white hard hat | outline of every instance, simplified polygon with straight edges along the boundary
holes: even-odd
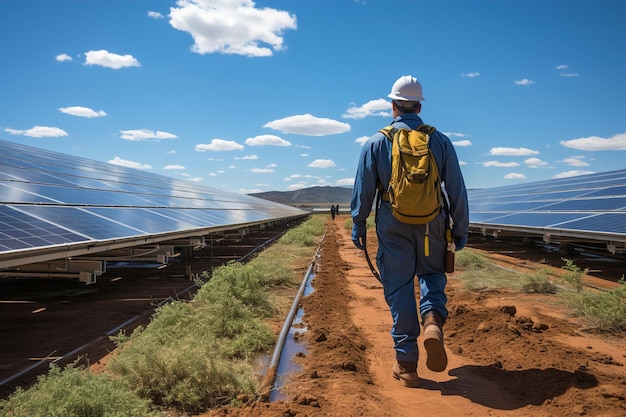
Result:
[[[408,75],[399,78],[395,82],[388,97],[393,100],[408,101],[421,101],[425,100],[422,94],[422,87],[416,78]]]

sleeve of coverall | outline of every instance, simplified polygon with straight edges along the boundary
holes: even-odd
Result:
[[[373,202],[376,194],[376,186],[378,179],[376,162],[373,150],[374,144],[370,139],[364,146],[361,152],[357,168],[351,203],[351,213],[354,223],[359,224],[365,224],[368,217],[371,211]]]
[[[446,190],[450,203],[450,211],[454,224],[453,229],[455,237],[459,237],[466,236],[469,230],[469,213],[467,193],[463,177],[454,147],[448,138],[444,141],[445,153],[445,160],[442,172],[442,179],[445,183]]]

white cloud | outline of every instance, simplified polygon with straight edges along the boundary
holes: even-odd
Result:
[[[579,75],[576,73],[566,73],[562,72],[561,71],[560,76],[567,77],[576,77]],[[568,69],[568,65],[560,65],[556,66],[556,69],[562,71]]]
[[[506,175],[505,174],[504,179],[524,179],[527,177],[523,174],[519,173],[510,173]]]
[[[533,157],[525,160],[524,162],[528,167],[532,168],[536,168],[546,166],[548,166],[548,163],[540,159],[540,158]]]
[[[314,117],[310,114],[291,116],[266,123],[263,127],[266,127],[286,133],[290,133],[299,134],[307,136],[323,136],[344,133],[350,131],[350,125],[331,119]]]
[[[147,13],[150,18],[157,19],[163,19],[164,17],[161,13],[153,11],[148,11],[148,13]]]
[[[337,186],[353,186],[354,184],[355,178],[353,177],[349,178],[345,178],[337,180],[336,183]]]
[[[453,145],[460,147],[464,147],[471,146],[472,144],[471,140],[466,139],[464,140],[452,141]],[[462,138],[466,137],[466,135],[462,133],[454,132],[443,132],[447,137],[452,138]]]
[[[291,181],[293,179],[300,178],[303,176],[300,174],[292,174],[284,179],[284,181]]]
[[[273,135],[260,135],[255,137],[246,139],[245,144],[251,146],[291,146],[291,143],[277,136]]]
[[[72,61],[72,57],[67,54],[60,54],[56,56],[55,59],[58,62],[65,62]]]
[[[102,110],[96,111],[89,108],[78,106],[73,106],[71,107],[59,108],[59,111],[66,114],[75,116],[79,117],[92,118],[102,117],[108,114]]]
[[[266,7],[256,8],[253,0],[178,0],[175,7],[170,8],[170,25],[176,29],[189,33],[194,41],[192,51],[201,54],[213,53],[234,54],[252,57],[273,55],[273,51],[279,51],[283,49],[283,32],[288,29],[296,29],[296,17],[287,12]]]
[[[149,169],[152,167],[148,164],[144,164],[137,162],[121,159],[120,157],[116,156],[115,155],[114,159],[107,161],[111,164],[117,165],[134,168],[141,169]]]
[[[535,84],[535,81],[524,78],[525,79],[515,81],[515,84],[518,85],[530,85]]]
[[[185,166],[181,165],[168,165],[163,168],[163,169],[168,170],[182,170],[186,169]]]
[[[367,136],[361,136],[354,141],[362,146],[369,140],[369,137]]]
[[[335,162],[331,160],[325,159],[317,159],[307,165],[308,167],[317,168],[330,168],[336,166]]]
[[[588,151],[607,151],[626,150],[626,132],[617,134],[609,138],[603,138],[594,136],[563,141],[560,142],[561,145],[570,148]]]
[[[205,181],[202,179],[204,178],[196,177],[192,177],[194,178],[189,178],[185,180],[188,181],[189,181],[197,183]]]
[[[343,118],[352,119],[362,119],[369,116],[375,116],[390,117],[392,113],[391,112],[391,103],[384,99],[379,99],[375,100],[372,100],[359,107],[355,106],[350,107],[342,116]]]
[[[197,144],[194,149],[199,152],[212,151],[225,151],[240,150],[244,148],[244,146],[237,143],[238,142],[219,139],[212,139],[210,144]]]
[[[584,161],[583,162],[584,156],[576,156],[572,157],[566,158],[562,161],[569,165],[578,167],[589,166],[590,164]]]
[[[552,177],[554,179],[565,178],[583,175],[595,173],[593,172],[595,171],[574,170],[570,170],[572,171],[568,171],[560,173]]]
[[[467,162],[459,160],[459,164],[460,166],[467,165]]]
[[[238,190],[238,193],[243,194],[251,194],[263,192],[262,191],[261,189],[248,189],[242,188]]]
[[[236,157],[233,159],[238,160],[257,160],[259,159],[257,155],[245,155],[247,156],[240,157]]]
[[[481,76],[479,72],[474,72],[472,73],[461,73],[461,76],[464,77],[473,78]]]
[[[488,162],[484,162],[481,164],[485,167],[510,167],[519,166],[520,164],[516,162],[512,162],[504,163],[496,161],[486,161]]]
[[[114,69],[118,69],[127,67],[140,66],[140,62],[131,55],[120,55],[103,50],[96,51],[89,51],[84,54],[86,59],[84,65],[97,65]]]
[[[250,172],[255,173],[270,173],[274,172],[274,169],[265,167],[267,168],[253,168],[249,170]]]
[[[24,136],[41,138],[42,137],[61,137],[68,136],[68,133],[62,129],[56,127],[40,126],[34,126],[33,128],[25,130],[18,130],[9,128],[5,128],[4,131],[12,135],[20,135]]]
[[[125,130],[119,131],[122,133],[121,138],[127,140],[133,141],[137,141],[152,140],[157,141],[165,139],[174,139],[178,137],[173,134],[167,132],[159,131],[154,132],[150,130],[144,129],[139,129],[137,130]]]
[[[520,156],[535,155],[540,152],[526,148],[495,147],[489,151],[489,155],[500,156]]]
[[[307,187],[307,185],[303,183],[297,183],[295,184],[291,184],[286,187],[287,191],[292,191],[305,188]]]

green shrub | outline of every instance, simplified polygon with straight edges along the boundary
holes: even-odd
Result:
[[[488,265],[486,258],[480,254],[471,250],[468,249],[459,251],[455,255],[455,268],[463,270],[478,270],[484,268]]]
[[[322,235],[324,231],[323,227],[326,220],[326,216],[312,216],[299,226],[286,232],[280,240],[284,244],[310,247],[317,246],[319,240],[318,237]]]
[[[588,275],[589,269],[581,270],[578,266],[574,264],[573,260],[562,258],[562,259],[566,264],[562,267],[568,271],[563,275],[563,279],[567,282],[578,292],[582,291],[583,285],[583,275]]]
[[[602,292],[577,292],[566,296],[569,306],[578,314],[584,317],[601,330],[610,331],[626,331],[626,283],[623,278],[619,281],[621,286],[610,291]]]
[[[523,283],[521,287],[521,291],[527,293],[556,293],[557,289],[557,285],[548,279],[549,271],[546,269],[540,269],[536,274],[532,275],[526,275],[524,279]]]
[[[215,269],[209,282],[202,286],[195,297],[195,301],[199,303],[213,304],[217,303],[226,304],[237,301],[241,304],[241,308],[249,311],[250,315],[260,315],[266,318],[271,312],[271,303],[268,296],[268,292],[265,287],[264,277],[261,270],[257,268],[255,263],[245,265],[237,262],[233,262]]]
[[[150,401],[141,398],[127,387],[122,380],[114,379],[104,374],[96,374],[74,365],[70,365],[63,369],[53,364],[48,374],[39,376],[36,383],[28,390],[18,389],[6,400],[0,402],[0,416],[7,417],[48,417],[52,416],[75,417],[140,417],[157,416],[156,412],[150,409]]]

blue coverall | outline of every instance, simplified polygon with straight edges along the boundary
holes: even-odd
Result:
[[[428,225],[414,225],[402,223],[392,216],[389,202],[381,201],[376,214],[376,229],[379,247],[376,260],[384,290],[384,295],[393,319],[391,332],[398,361],[416,362],[418,355],[416,341],[420,331],[413,277],[418,276],[420,287],[420,300],[419,307],[421,316],[434,309],[446,320],[448,313],[446,306],[447,298],[444,291],[447,281],[444,268],[446,246],[445,231],[445,214],[443,210]],[[381,133],[377,133],[365,143],[360,156],[351,203],[351,213],[355,224],[364,226],[372,208],[379,183],[386,189],[391,175],[391,141]],[[455,239],[467,237],[469,226],[469,213],[466,189],[455,150],[451,142],[444,134],[437,131],[430,138],[430,147],[436,161],[450,204],[450,214],[454,222],[453,233]],[[399,114],[391,124],[395,127],[416,128],[424,122],[417,114]],[[427,226],[429,239],[429,256],[425,256],[424,239]]]

